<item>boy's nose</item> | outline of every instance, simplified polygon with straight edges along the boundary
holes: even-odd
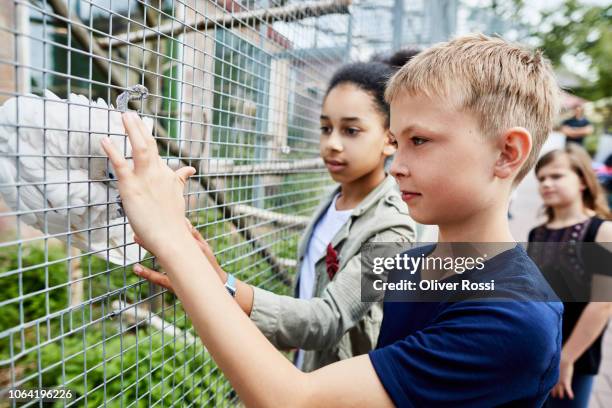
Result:
[[[401,177],[405,177],[409,175],[409,171],[408,167],[402,164],[398,159],[397,153],[393,159],[393,160],[389,169],[389,171],[393,177],[397,179]]]

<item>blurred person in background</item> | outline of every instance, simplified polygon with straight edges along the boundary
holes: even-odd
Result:
[[[584,110],[583,105],[576,105],[574,108],[574,115],[562,123],[561,131],[566,137],[566,143],[575,143],[580,145],[584,145],[584,139],[593,132],[593,127],[588,119],[584,115]]]
[[[576,243],[610,243],[612,239],[612,218],[603,190],[597,180],[588,153],[580,146],[570,143],[563,149],[554,150],[542,156],[535,166],[535,171],[539,184],[539,192],[543,200],[547,221],[529,232],[529,254],[542,271],[564,303],[563,323],[562,327],[563,343],[560,365],[560,376],[545,405],[547,407],[587,407],[594,379],[599,370],[603,334],[612,312],[612,302],[583,301],[591,297],[594,288],[600,291],[612,287],[612,263],[602,262],[602,258],[594,256],[589,245],[577,246]],[[538,245],[534,243],[569,243],[569,245]],[[609,295],[601,299],[597,295],[598,300],[612,300]]]

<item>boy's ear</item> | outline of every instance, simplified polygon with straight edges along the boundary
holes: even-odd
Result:
[[[396,148],[392,143],[392,139],[393,141],[391,134],[389,130],[388,129],[385,133],[385,140],[383,150],[383,155],[387,157],[391,156],[396,153]]]
[[[495,176],[502,178],[507,178],[517,174],[529,156],[532,148],[532,138],[529,131],[522,127],[514,127],[505,131],[499,141],[499,145],[500,151],[498,159],[495,163],[494,172]]]

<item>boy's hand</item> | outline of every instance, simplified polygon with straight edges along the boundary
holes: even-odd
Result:
[[[134,231],[139,237],[144,247],[159,256],[166,249],[170,256],[172,252],[171,243],[178,247],[182,239],[189,236],[189,232],[184,223],[185,202],[183,196],[184,183],[196,170],[192,167],[183,167],[175,172],[163,162],[158,152],[156,143],[149,129],[135,112],[128,112],[121,115],[132,149],[134,165],[132,169],[127,161],[107,138],[102,140],[102,146],[109,158],[115,170],[118,182],[118,186],[124,210]]]

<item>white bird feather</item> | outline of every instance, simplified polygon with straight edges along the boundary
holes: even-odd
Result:
[[[67,101],[46,90],[44,98],[29,94],[9,99],[0,108],[0,191],[7,205],[19,215],[21,220],[45,233],[67,242],[69,236],[71,245],[87,252],[94,251],[95,255],[119,265],[139,262],[144,253],[133,241],[133,232],[122,212],[117,200],[119,194],[114,177],[113,170],[100,145],[101,139],[109,135],[114,145],[126,156],[131,156],[131,149],[126,137],[120,113],[100,99],[94,102],[81,95],[70,94]],[[152,121],[146,118],[147,127],[152,128]]]

